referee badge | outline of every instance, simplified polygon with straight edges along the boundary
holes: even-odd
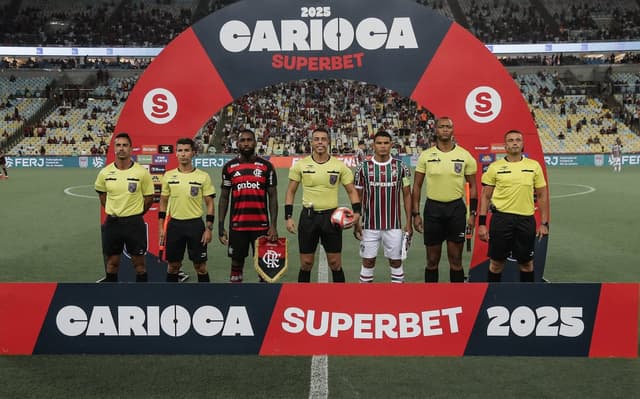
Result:
[[[329,181],[331,185],[335,185],[336,184],[338,179],[338,175],[332,174],[331,176],[330,174],[330,178]]]
[[[193,197],[197,196],[199,192],[199,187],[195,186],[191,186],[190,189],[190,195]]]
[[[461,173],[462,171],[463,164],[461,163],[454,163],[454,172],[457,173]]]
[[[136,192],[137,187],[137,183],[135,182],[129,182],[128,185],[128,190],[131,194],[132,193]]]

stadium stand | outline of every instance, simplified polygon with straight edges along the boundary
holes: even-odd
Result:
[[[357,82],[307,80],[273,86],[241,97],[207,121],[195,137],[201,153],[235,152],[237,130],[245,127],[256,129],[263,154],[290,154],[308,151],[307,135],[316,125],[330,125],[333,132],[332,142],[337,152],[348,153],[379,129],[386,129],[395,134],[395,152],[414,153],[431,144],[433,116],[412,102],[384,89]],[[56,59],[44,58],[6,57],[0,61],[0,147],[10,147],[12,154],[41,153],[56,155],[103,153],[114,125],[130,89],[151,59],[74,57]],[[501,61],[509,67],[533,111],[545,152],[576,153],[607,151],[616,137],[622,137],[626,151],[639,151],[640,77],[638,73],[639,55],[635,53],[611,54],[558,54],[503,57]],[[233,2],[229,0],[24,0],[20,1],[0,0],[0,41],[7,45],[163,46],[196,20]],[[613,0],[605,4],[594,0],[569,0],[561,2],[549,0],[416,0],[422,4],[470,29],[481,41],[497,43],[636,38],[640,32],[640,4],[633,1]],[[51,70],[59,72],[55,80],[43,71]],[[593,70],[580,69],[580,65],[593,66]]]

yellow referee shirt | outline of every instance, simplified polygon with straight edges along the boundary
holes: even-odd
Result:
[[[105,211],[108,215],[122,217],[143,214],[144,196],[152,196],[154,191],[151,176],[148,170],[137,163],[132,162],[132,166],[124,171],[117,168],[114,163],[109,164],[100,171],[96,179],[94,186],[97,192],[102,192],[107,194],[106,198]]]
[[[533,215],[535,211],[534,198],[534,189],[545,187],[546,183],[540,164],[535,160],[524,158],[520,161],[516,162],[510,162],[503,158],[492,163],[482,177],[482,185],[494,186],[494,189],[491,201],[498,211],[502,212],[528,216]]]
[[[212,184],[209,174],[199,169],[195,169],[191,172],[187,173],[180,172],[178,168],[168,171],[164,174],[161,195],[169,197],[167,212],[173,219],[183,220],[201,218],[204,212],[202,206],[204,197],[215,195],[215,190]]]
[[[465,181],[465,175],[472,175],[476,173],[477,169],[477,163],[470,153],[461,147],[457,145],[450,152],[442,152],[435,146],[423,151],[418,160],[416,166],[416,171],[425,175],[425,180],[426,186],[425,191],[427,199],[443,202],[448,202],[463,198],[464,194]]]
[[[292,180],[301,183],[303,187],[303,193],[302,200],[303,206],[308,207],[313,206],[314,210],[321,211],[338,207],[338,185],[345,185],[353,183],[354,179],[352,171],[341,161],[331,156],[328,161],[321,164],[314,161],[311,155],[296,162],[290,169],[288,177]]]

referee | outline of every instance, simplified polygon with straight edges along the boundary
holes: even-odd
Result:
[[[142,215],[150,208],[153,198],[153,185],[149,171],[131,159],[132,143],[130,136],[126,133],[118,133],[114,141],[116,157],[115,161],[105,167],[99,172],[94,185],[99,196],[100,202],[107,215],[103,228],[103,252],[106,257],[106,274],[104,282],[117,282],[121,254],[125,246],[131,257],[136,273],[136,282],[147,282],[147,276],[145,262],[145,255],[147,248],[146,226]]]
[[[524,142],[522,133],[516,130],[509,130],[504,137],[507,156],[492,163],[482,177],[482,194],[480,204],[478,235],[480,240],[489,242],[489,252],[490,264],[488,274],[488,282],[500,282],[507,256],[514,257],[520,266],[520,282],[534,282],[534,266],[533,262],[535,239],[549,234],[549,211],[547,185],[540,165],[537,161],[523,157]],[[541,223],[536,232],[534,193],[537,199],[541,217]],[[486,221],[490,203],[493,214],[491,220],[489,231],[487,231]]]
[[[412,194],[413,208],[412,212],[414,228],[419,232],[424,232],[424,243],[426,247],[427,264],[425,270],[425,282],[439,282],[439,266],[443,241],[447,241],[447,255],[450,268],[450,282],[464,282],[464,270],[462,264],[462,253],[466,228],[473,228],[478,204],[476,182],[477,163],[468,151],[455,144],[453,137],[453,123],[450,117],[441,117],[436,120],[436,145],[422,152],[417,162]],[[426,184],[426,200],[424,208],[424,222],[419,210],[421,192],[424,181]],[[469,184],[470,189],[469,200],[470,215],[467,221],[466,205],[463,200],[465,193],[465,183]]]
[[[189,258],[193,263],[199,282],[209,282],[210,278],[207,269],[207,245],[211,242],[214,223],[214,203],[215,191],[208,173],[195,168],[191,162],[195,154],[195,142],[189,138],[179,138],[176,144],[176,154],[179,164],[178,168],[168,171],[164,173],[159,208],[159,228],[160,242],[165,241],[166,255],[168,266],[166,278],[166,282],[179,282],[179,275],[186,246]],[[206,229],[202,219],[203,211],[202,206],[203,200],[207,209],[206,218]],[[165,233],[163,225],[168,213],[170,217]]]
[[[318,128],[313,131],[311,145],[313,154],[296,162],[289,171],[289,181],[285,201],[285,217],[287,230],[292,234],[296,232],[296,226],[292,217],[293,213],[293,203],[298,186],[302,183],[303,191],[302,201],[303,205],[299,220],[298,238],[300,254],[301,267],[298,278],[298,282],[310,282],[311,271],[313,267],[316,248],[320,240],[326,252],[329,267],[332,271],[333,282],[345,282],[345,276],[342,267],[342,231],[334,226],[331,222],[331,214],[338,206],[338,184],[343,185],[348,193],[355,215],[354,224],[357,224],[361,210],[361,206],[358,194],[354,186],[354,176],[350,169],[341,161],[331,156],[329,151],[330,139],[328,131],[323,128]]]

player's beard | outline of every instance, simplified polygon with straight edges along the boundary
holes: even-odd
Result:
[[[245,148],[239,150],[241,156],[245,157],[246,158],[251,158],[255,153],[255,148]]]

